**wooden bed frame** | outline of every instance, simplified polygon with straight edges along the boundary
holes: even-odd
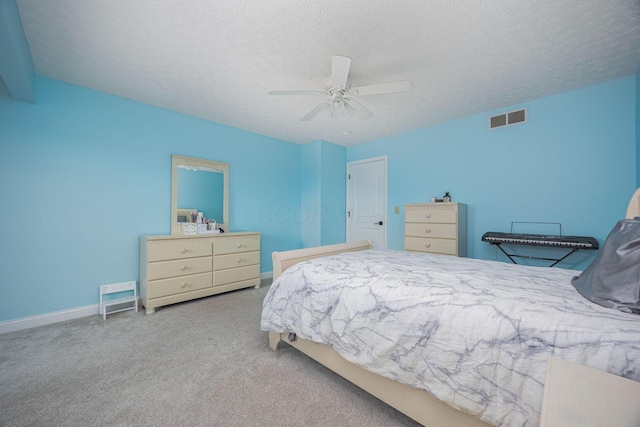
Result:
[[[542,405],[541,422],[543,427],[574,426],[586,427],[606,425],[614,420],[618,427],[640,426],[640,383],[590,368],[550,357]],[[426,391],[408,386],[368,371],[344,359],[330,346],[313,342],[297,337],[291,342],[288,333],[277,333],[269,332],[269,346],[276,352],[281,343],[285,342],[409,417],[427,427],[455,426],[460,427],[485,427],[490,425],[431,396]],[[310,259],[346,252],[372,249],[371,240],[272,253],[274,280],[294,264]],[[630,215],[639,215],[635,209]],[[635,196],[637,200],[640,195],[639,189]]]
[[[426,391],[408,386],[366,370],[345,360],[330,346],[313,342],[297,337],[294,341],[290,341],[287,333],[277,333],[269,332],[269,346],[276,352],[281,343],[285,342],[302,352],[394,408],[425,426],[432,427],[452,426],[461,427],[487,427],[487,424],[472,416],[457,410],[430,395]],[[281,252],[272,252],[273,266],[273,276],[274,280],[288,268],[295,264],[310,259],[346,252],[365,250],[374,248],[370,240]]]

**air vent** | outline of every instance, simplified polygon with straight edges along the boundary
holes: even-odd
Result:
[[[498,127],[505,126],[507,123],[507,115],[505,114],[501,114],[501,115],[490,117],[490,128],[492,129]]]
[[[510,112],[490,117],[489,120],[489,128],[492,129],[523,123],[527,122],[527,108],[519,110]]]

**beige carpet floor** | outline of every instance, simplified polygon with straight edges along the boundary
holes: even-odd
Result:
[[[346,426],[418,426],[415,422],[340,377],[286,344],[276,353],[269,349],[267,334],[259,329],[261,306],[269,284],[260,289],[247,289],[158,309],[155,314],[147,315],[130,311],[109,315],[105,322],[99,315],[0,335],[0,426]]]

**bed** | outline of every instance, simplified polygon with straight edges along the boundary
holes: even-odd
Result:
[[[269,346],[276,351],[282,342],[288,343],[425,426],[475,426],[498,425],[534,426],[539,424],[549,359],[556,358],[571,361],[640,382],[640,317],[597,305],[580,296],[571,284],[571,278],[580,272],[556,268],[532,267],[489,261],[387,250],[373,250],[369,240],[329,246],[274,253],[274,281],[265,299],[261,322],[262,329],[269,331]]]

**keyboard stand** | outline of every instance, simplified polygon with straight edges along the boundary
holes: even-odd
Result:
[[[549,267],[553,267],[571,255],[579,250],[597,250],[599,246],[598,242],[595,238],[587,236],[566,236],[562,235],[562,226],[560,223],[538,222],[512,222],[510,233],[498,232],[487,232],[482,236],[482,240],[496,246],[512,263],[517,264],[515,258],[522,258],[547,261],[553,262]],[[501,246],[504,245],[516,245],[535,246],[570,250],[565,255],[559,258],[552,258],[522,255],[509,253]],[[560,234],[556,235],[513,233],[514,224],[543,225],[558,225]]]
[[[521,258],[540,260],[548,261],[552,261],[554,262],[547,267],[552,267],[565,259],[572,254],[581,248],[574,248],[569,252],[560,258],[551,258],[530,256],[520,255],[507,253],[502,247],[502,243],[490,243],[497,246],[514,264],[519,264],[513,259],[514,257]]]

